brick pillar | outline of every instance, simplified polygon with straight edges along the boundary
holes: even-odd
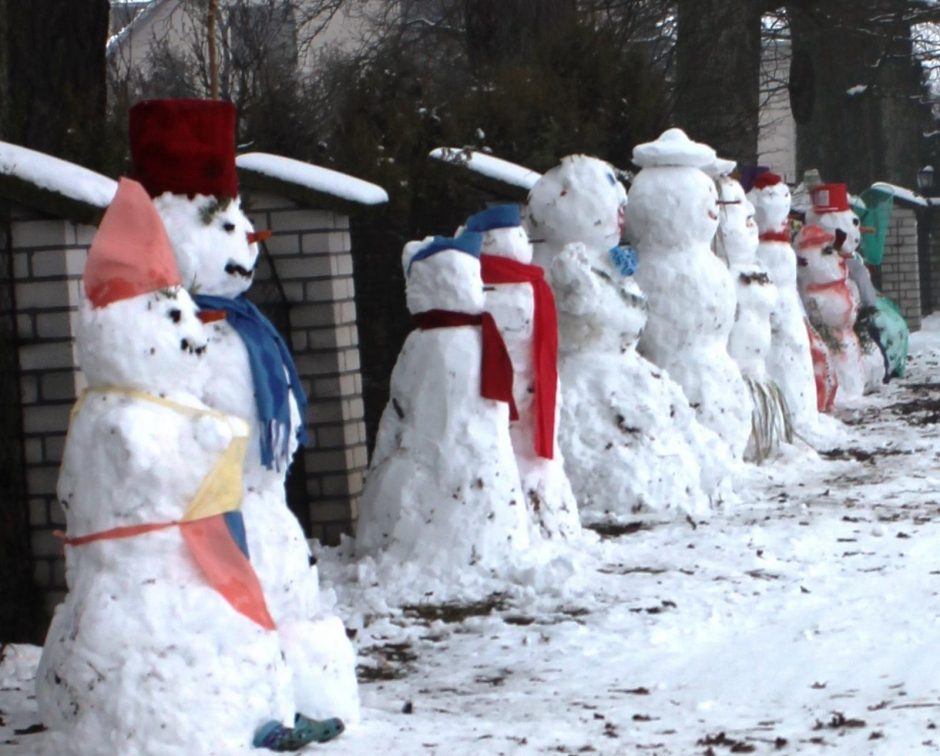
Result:
[[[17,311],[16,323],[23,411],[25,473],[31,533],[31,547],[37,585],[45,591],[46,606],[50,609],[62,599],[66,590],[62,544],[51,532],[65,525],[64,515],[55,494],[59,468],[72,405],[85,383],[77,370],[73,323],[79,300],[80,277],[95,228],[58,219],[51,219],[16,206],[12,218],[14,289]]]
[[[895,204],[885,244],[885,253],[881,271],[881,291],[898,304],[912,331],[919,329],[922,315],[918,250],[918,240],[917,217],[912,209]]]
[[[299,373],[310,401],[307,419],[309,445],[303,452],[312,535],[327,543],[337,543],[341,533],[349,533],[357,515],[356,504],[362,489],[367,457],[351,247],[348,216],[329,211],[309,209],[279,195],[243,189],[244,206],[257,229],[271,229],[275,234],[265,242],[290,308],[291,331],[289,339]]]

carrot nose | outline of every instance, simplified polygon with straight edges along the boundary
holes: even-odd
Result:
[[[863,234],[871,234],[876,233],[876,228],[869,226],[861,226],[859,230]]]
[[[216,322],[226,319],[227,314],[225,310],[201,310],[197,312],[197,317],[202,323],[207,325]]]
[[[249,244],[257,243],[267,239],[273,235],[273,231],[269,230],[262,230],[264,231],[249,232],[246,234]]]

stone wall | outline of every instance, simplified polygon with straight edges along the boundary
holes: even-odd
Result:
[[[348,217],[330,212],[306,209],[275,195],[255,193],[245,198],[257,229],[272,229],[275,235],[266,242],[273,265],[266,270],[269,277],[276,275],[289,307],[290,342],[310,403],[307,419],[310,441],[298,465],[304,477],[299,501],[292,500],[292,508],[307,507],[301,519],[308,527],[309,535],[331,543],[351,529],[367,463]],[[27,505],[35,580],[50,610],[61,600],[65,590],[63,548],[53,531],[64,527],[64,515],[54,493],[71,408],[86,383],[77,365],[74,337],[74,320],[80,296],[81,275],[95,228],[45,216],[15,205],[11,224],[17,344],[19,353]]]
[[[917,216],[913,210],[896,203],[893,210],[889,230],[886,238],[884,259],[881,267],[880,286],[882,292],[898,304],[912,332],[920,328],[922,314],[921,291],[918,250],[918,227]]]

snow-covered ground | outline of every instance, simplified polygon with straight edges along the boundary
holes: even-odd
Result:
[[[647,754],[770,753],[920,754],[940,751],[940,669],[936,649],[940,626],[940,383],[940,317],[933,316],[913,338],[909,377],[839,412],[845,436],[818,456],[797,452],[750,471],[736,510],[702,522],[679,521],[606,533],[575,556],[560,558],[542,570],[518,571],[514,581],[468,578],[457,603],[442,604],[432,578],[400,571],[395,584],[371,584],[389,570],[368,562],[357,566],[335,550],[321,554],[322,583],[337,590],[340,614],[357,634],[363,719],[335,742],[308,750],[352,754],[643,753]],[[39,649],[9,645],[0,664],[0,753],[35,753],[41,738],[31,686]]]

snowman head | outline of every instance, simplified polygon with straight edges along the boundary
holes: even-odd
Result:
[[[861,238],[861,229],[860,220],[851,209],[848,200],[847,188],[845,184],[819,184],[810,190],[812,206],[807,212],[806,219],[808,223],[816,224],[834,233],[839,229],[847,236],[843,246],[850,255],[859,249]]]
[[[414,314],[436,309],[476,314],[484,309],[485,298],[479,260],[482,241],[481,234],[467,231],[457,237],[428,237],[421,241],[413,241],[405,245],[402,259],[406,280],[406,303],[410,312]]]
[[[259,252],[257,241],[263,236],[255,233],[250,222],[241,209],[238,198],[225,200],[197,194],[192,198],[165,192],[153,201],[165,224],[176,258],[184,286],[192,292],[233,298],[247,290],[252,283]]]
[[[840,234],[836,235],[815,224],[803,225],[795,240],[798,267],[797,268],[798,278],[802,286],[811,285],[817,286],[842,281],[847,277],[847,268],[846,259],[852,255],[841,248],[841,243],[846,238]]]
[[[543,243],[560,250],[565,244],[581,242],[589,247],[607,250],[619,243],[623,232],[626,192],[610,163],[584,155],[571,155],[562,159],[561,163],[544,174],[531,189],[524,212],[523,223],[534,243]]]
[[[740,183],[730,176],[724,175],[717,179],[719,214],[719,225],[715,239],[717,253],[730,265],[740,265],[755,261],[759,238],[754,207],[748,199]]]
[[[755,207],[756,215],[756,220],[760,233],[775,231],[788,228],[789,218],[791,207],[791,194],[789,188],[778,175],[769,171],[765,171],[756,177],[753,187],[748,193],[748,198]]]
[[[631,186],[627,208],[628,237],[639,246],[654,251],[657,247],[674,249],[693,244],[709,244],[718,226],[717,190],[714,181],[703,171],[717,161],[714,150],[707,146],[690,140],[681,129],[669,129],[653,142],[639,145],[634,149],[633,162],[641,167]]]
[[[482,234],[481,253],[489,255],[502,257],[526,264],[531,263],[533,251],[527,234],[521,223],[521,216],[519,206],[515,204],[504,204],[493,206],[471,216],[462,228],[458,230],[458,237],[463,230]]]
[[[254,233],[250,223],[240,208],[235,160],[235,108],[231,103],[215,100],[174,99],[142,101],[130,110],[129,133],[134,173],[153,198],[167,228],[177,259],[184,286],[201,293],[234,298],[250,286],[258,253],[257,241],[265,235]]]
[[[204,379],[201,356],[208,345],[206,335],[196,314],[197,308],[183,288],[162,223],[143,187],[133,181],[122,179],[114,199],[105,214],[91,246],[83,277],[85,297],[80,306],[77,339],[80,363],[90,386],[113,385],[134,388],[152,393],[184,392],[198,393]]]

